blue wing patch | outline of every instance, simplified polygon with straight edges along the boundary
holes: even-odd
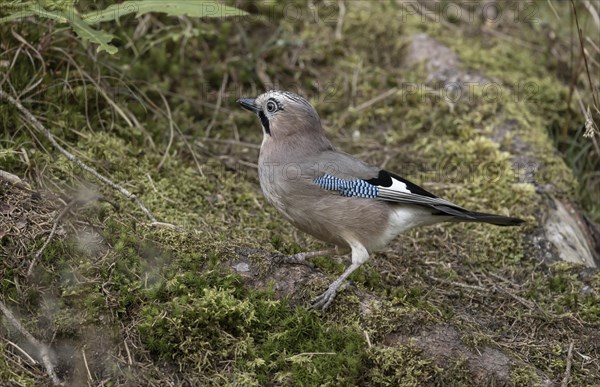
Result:
[[[342,196],[349,197],[354,197],[374,199],[378,197],[379,193],[377,187],[362,179],[348,180],[342,179],[331,175],[325,174],[325,175],[315,178],[314,183],[327,190],[339,191]]]

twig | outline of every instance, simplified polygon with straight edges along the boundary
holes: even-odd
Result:
[[[36,88],[44,79],[46,72],[45,62],[40,52],[33,46],[22,36],[15,31],[11,30],[12,35],[24,46],[28,48],[36,54],[42,64],[41,69],[41,75],[36,81],[36,76],[32,77],[27,86],[21,91],[19,95],[23,95]],[[32,60],[31,54],[30,56],[26,49],[25,51]],[[14,60],[11,66],[11,70],[15,63]]]
[[[160,96],[164,104],[166,109],[169,126],[169,140],[165,152],[158,165],[156,169],[160,169],[168,156],[173,142],[174,136],[174,125],[171,110],[169,104],[163,94],[159,92],[159,96]]]
[[[265,60],[259,57],[258,57],[256,61],[256,72],[257,76],[262,83],[263,85],[266,89],[270,89],[274,87],[275,86],[273,82],[269,76],[266,71],[266,67],[267,67]],[[275,32],[278,34],[279,30]]]
[[[573,9],[575,20],[577,28],[581,51],[582,56],[584,60],[585,67],[588,80],[590,87],[591,92],[593,101],[595,106],[600,106],[596,98],[594,87],[590,74],[588,65],[587,56],[585,52],[583,38],[583,34],[581,29],[579,25],[576,8],[573,0],[571,0],[571,4]]]
[[[554,14],[556,18],[560,21],[561,19],[559,15],[553,5],[551,0],[547,0],[547,2],[550,8]]]
[[[18,345],[6,339],[4,339],[7,343],[11,345],[26,357],[29,362],[33,365],[35,365],[40,364],[34,358]]]
[[[32,113],[28,110],[18,101],[6,93],[2,90],[0,90],[0,99],[5,99],[19,110],[24,117],[40,132],[46,136],[53,146],[57,149],[71,161],[100,180],[119,192],[123,195],[137,204],[149,219],[151,222],[156,222],[155,218],[152,214],[137,197],[126,189],[100,174],[62,147],[55,139],[48,129],[44,127]]]
[[[29,332],[22,326],[20,322],[0,299],[0,309],[7,319],[15,328],[22,335],[26,338],[33,347],[37,350],[48,375],[51,379],[54,385],[60,385],[61,382],[56,373],[51,358],[50,350],[48,346],[39,341]]]
[[[569,89],[568,96],[566,102],[566,108],[568,113],[569,109],[571,105],[573,94],[577,81],[579,74],[579,68],[580,62],[575,65],[574,50],[573,25],[573,20],[572,13],[569,13],[569,18],[570,26],[569,30],[570,34],[570,43],[569,52],[570,56],[569,63],[569,71],[571,71],[571,78],[569,84]],[[566,114],[565,119],[560,129],[560,139],[565,139],[567,136],[568,128],[570,124],[570,114],[568,114]],[[579,57],[579,61],[582,59]]]
[[[599,16],[597,11],[596,10],[589,1],[590,0],[583,0],[582,2],[585,7],[591,15],[596,25],[600,28],[600,16]]]
[[[366,330],[364,332],[365,336],[368,346],[368,348],[372,348],[372,344],[368,333]]]
[[[365,102],[354,108],[354,112],[355,110],[357,112],[369,107],[374,104],[391,96],[397,92],[399,88],[393,87],[395,88],[390,89],[383,93]]]
[[[291,357],[286,358],[286,360],[291,361],[296,358],[307,356],[311,357],[315,355],[336,355],[336,353],[334,352],[303,352],[305,353],[300,353],[295,355],[289,356]]]
[[[96,85],[96,89],[100,94],[121,118],[127,123],[129,127],[135,127],[131,120],[127,115],[115,101],[111,98],[109,96],[104,89],[100,86],[98,82],[93,79],[88,73],[78,66],[77,62],[62,49],[57,47],[52,47],[51,49],[59,52],[65,55],[66,58],[78,69],[80,74],[90,82],[95,85]]]
[[[224,77],[223,75],[221,86],[218,95],[216,106],[211,120],[205,131],[205,138],[208,138],[211,130],[216,121],[216,119],[221,107],[223,95],[225,93],[225,89],[227,85],[228,79],[228,72],[225,72]]]
[[[128,360],[128,364],[131,365],[133,364],[133,362],[130,351],[127,344],[126,340],[127,339],[123,340],[124,345],[127,355]]]
[[[561,385],[561,387],[567,387],[569,383],[571,375],[571,371],[573,354],[573,350],[574,342],[572,341],[569,346],[568,351],[567,357],[567,361],[564,378],[563,379]]]
[[[452,285],[454,286],[477,291],[488,293],[490,292],[490,290],[483,287],[452,281],[447,280],[435,277],[435,276],[428,274],[426,274],[427,277],[437,282],[448,285]]]
[[[87,373],[88,378],[88,382],[92,382],[93,380],[88,364],[87,359],[85,352],[85,348],[83,348],[81,349],[82,353],[82,356]]]
[[[56,232],[58,225],[61,220],[65,215],[74,205],[77,201],[77,199],[74,199],[66,205],[61,211],[55,219],[54,224],[49,235],[46,240],[42,246],[37,252],[31,261],[30,265],[27,272],[28,277],[32,275],[34,267]]]
[[[494,289],[502,292],[515,300],[520,303],[524,306],[530,309],[534,309],[537,305],[534,303],[517,295],[518,294],[514,294],[506,289],[499,287],[495,286]]]
[[[204,141],[220,143],[224,144],[233,145],[251,148],[255,149],[259,149],[262,147],[261,146],[254,143],[245,142],[241,141],[224,139],[210,138],[206,138],[208,139],[204,139]]]
[[[177,229],[177,226],[173,224],[164,222],[152,222],[148,224],[148,225],[152,227],[159,228]]]
[[[346,10],[345,1],[343,0],[338,0],[338,5],[339,11],[336,28],[335,32],[335,36],[336,40],[341,40],[342,38],[342,33],[345,15],[346,14]]]
[[[16,187],[22,189],[27,190],[31,190],[31,189],[30,185],[21,179],[17,176],[11,173],[4,171],[0,169],[0,181],[4,181],[11,184]]]

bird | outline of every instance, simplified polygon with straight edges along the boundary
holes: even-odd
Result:
[[[479,212],[471,211],[435,195],[399,175],[368,164],[347,153],[337,150],[327,137],[317,111],[307,99],[290,91],[270,90],[254,98],[241,98],[237,100],[241,107],[257,115],[261,124],[263,135],[258,161],[258,173],[261,189],[267,200],[296,228],[324,242],[331,244],[336,248],[300,253],[288,257],[287,262],[306,264],[308,258],[351,252],[351,263],[339,277],[333,281],[325,291],[313,300],[311,307],[316,310],[327,310],[347,277],[367,261],[372,253],[383,248],[399,234],[415,227],[427,226],[442,222],[478,222],[501,226],[515,226],[525,222],[518,218]]]

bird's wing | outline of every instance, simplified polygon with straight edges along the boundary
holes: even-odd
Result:
[[[383,200],[391,202],[412,204],[432,207],[451,215],[454,210],[462,214],[465,209],[444,199],[438,197],[415,184],[393,173],[369,165],[345,153],[333,151],[328,151],[319,156],[317,164],[328,167],[314,173],[313,183],[326,190],[337,191],[341,196]]]

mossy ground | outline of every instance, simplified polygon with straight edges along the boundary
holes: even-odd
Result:
[[[182,383],[228,385],[463,385],[476,384],[461,359],[443,368],[413,344],[385,345],[389,334],[415,334],[443,323],[455,326],[468,347],[496,347],[522,362],[510,371],[513,385],[532,385],[540,381],[534,369],[559,382],[565,373],[569,343],[577,350],[571,372],[573,385],[593,384],[599,379],[600,274],[571,264],[546,265],[533,258],[524,236],[536,228],[540,201],[533,185],[516,179],[512,154],[492,139],[494,128],[509,119],[518,123],[517,134],[543,163],[537,183],[552,183],[563,195],[573,197],[578,183],[546,135],[551,126],[562,123],[566,87],[546,66],[549,54],[532,55],[523,47],[490,33],[482,42],[480,22],[464,26],[424,21],[393,2],[348,2],[340,41],[335,38],[338,10],[335,3],[320,3],[311,9],[304,4],[259,2],[246,8],[255,15],[247,19],[176,22],[172,19],[151,17],[144,21],[145,37],[133,32],[140,23],[130,18],[115,30],[124,43],[117,56],[91,61],[89,53],[64,32],[53,31],[48,45],[38,48],[42,57],[17,55],[18,40],[9,34],[2,34],[2,66],[15,60],[8,77],[15,90],[24,90],[34,76],[43,80],[26,104],[71,152],[138,196],[160,221],[178,225],[173,229],[148,226],[142,212],[60,155],[7,104],[0,105],[2,132],[1,168],[29,180],[57,209],[74,197],[90,191],[103,197],[76,206],[65,220],[65,230],[49,244],[31,279],[24,276],[30,258],[45,240],[42,235],[22,239],[26,252],[14,257],[15,245],[4,236],[0,285],[3,300],[23,319],[28,329],[57,350],[60,377],[85,383],[89,369],[92,385],[106,380],[113,385]],[[303,306],[275,297],[274,289],[253,290],[240,276],[224,269],[221,263],[236,259],[238,247],[290,253],[321,246],[296,232],[262,198],[254,168],[262,135],[255,117],[238,110],[234,99],[258,94],[261,82],[283,89],[300,90],[313,101],[333,142],[345,151],[398,172],[442,196],[472,209],[520,216],[529,222],[522,229],[470,224],[444,225],[403,234],[350,278],[358,288],[378,298],[370,314],[362,315],[352,290],[341,292],[328,315],[307,310],[308,299],[324,289],[308,289]],[[415,33],[426,33],[456,51],[464,67],[500,81],[503,93],[497,98],[485,98],[483,89],[475,87],[471,98],[452,105],[422,89],[415,93],[399,92],[361,111],[353,108],[395,87],[423,84],[428,75],[425,67],[404,65],[408,42]],[[12,363],[16,349],[0,341],[0,378],[16,385],[35,385],[44,379],[42,369]],[[39,42],[46,29],[19,23],[17,31],[28,41]],[[330,280],[344,267],[322,257],[314,261]],[[539,88],[525,100],[515,97],[517,88],[528,81]],[[529,36],[538,26],[519,23],[518,36]],[[114,110],[97,88],[105,90],[123,113]],[[14,341],[20,339],[5,325],[1,336]],[[2,188],[1,197],[15,196],[16,188]],[[252,257],[262,265],[269,254]],[[226,91],[218,108],[218,89]],[[531,43],[545,47],[541,36]],[[84,74],[94,74],[95,85]]]

